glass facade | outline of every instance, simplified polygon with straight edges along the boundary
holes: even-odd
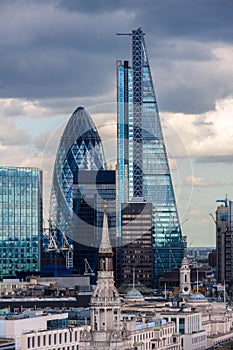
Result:
[[[157,103],[144,39],[144,35],[141,29],[132,31],[132,66],[130,67],[128,61],[118,61],[117,66],[118,108],[118,189],[119,196],[118,207],[118,222],[121,227],[120,208],[121,203],[130,201],[134,197],[141,197],[148,202],[153,204],[152,222],[153,266],[155,284],[158,277],[167,271],[174,267],[180,266],[184,253],[184,247],[172,183],[161,127]],[[118,234],[121,238],[121,229],[119,229]],[[126,192],[126,183],[128,190]]]
[[[116,215],[115,212],[115,198],[116,194],[115,183],[115,172],[105,170],[105,160],[101,140],[97,130],[88,112],[83,108],[79,106],[75,111],[68,122],[62,136],[58,150],[54,168],[50,207],[50,218],[52,226],[56,229],[59,241],[59,234],[64,233],[74,248],[73,257],[73,268],[67,269],[65,261],[62,256],[49,253],[44,254],[43,270],[50,274],[58,275],[74,273],[96,273],[98,248],[100,241],[104,207],[104,200],[108,201],[109,213],[109,224],[115,238]],[[55,259],[50,259],[53,254]]]
[[[70,228],[72,228],[74,215],[73,210],[73,184],[74,174],[81,170],[100,170],[105,169],[105,163],[102,145],[98,132],[88,112],[83,107],[78,107],[74,112],[68,122],[63,133],[57,153],[53,175],[53,180],[50,205],[50,219],[54,227],[64,233],[68,237],[72,238]]]
[[[42,171],[36,168],[4,167],[0,167],[0,270],[1,278],[12,276],[16,276],[25,272],[33,273],[40,271],[40,242],[42,231]]]
[[[93,285],[96,281],[98,263],[98,251],[102,235],[103,220],[103,216],[105,204],[107,205],[107,213],[108,217],[109,233],[111,241],[111,245],[115,248],[116,242],[116,188],[115,171],[101,170],[99,171],[91,170],[85,171],[79,171],[78,176],[74,176],[74,187],[73,210],[75,214],[75,218],[73,224],[73,228],[74,236],[78,237],[78,241],[73,242],[75,248],[74,251],[74,264],[76,271],[80,274],[91,274],[91,282]],[[89,265],[93,272],[94,273],[90,273]],[[88,261],[89,266],[86,265]]]
[[[135,280],[137,284],[143,285],[151,288],[153,283],[152,256],[152,237],[151,233],[152,227],[152,204],[143,202],[122,203],[122,253],[121,251],[122,257],[120,267],[121,268],[120,281],[122,285],[132,285],[133,282],[132,277],[135,272]]]

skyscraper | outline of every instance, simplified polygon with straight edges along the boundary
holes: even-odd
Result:
[[[225,284],[227,287],[231,287],[233,290],[233,264],[232,260],[233,248],[233,201],[228,201],[227,199],[222,201],[218,199],[218,202],[223,202],[224,204],[219,205],[216,211],[216,240],[217,262],[217,282]]]
[[[36,168],[20,167],[0,167],[0,258],[0,278],[8,277],[26,273],[34,273],[40,271],[40,242],[42,231],[42,171]]]
[[[93,285],[96,281],[98,262],[98,250],[102,234],[103,216],[105,203],[107,202],[107,209],[109,229],[112,245],[116,245],[116,190],[115,171],[107,170],[82,170],[75,174],[74,179],[73,208],[76,218],[74,221],[73,231],[78,232],[78,241],[74,243],[74,266],[79,274],[91,274],[91,282]],[[90,270],[86,268],[90,266]]]
[[[121,240],[121,203],[128,202],[134,197],[142,198],[142,200],[152,203],[153,207],[152,212],[152,235],[153,257],[153,267],[154,281],[165,272],[174,267],[180,267],[184,254],[184,247],[169,167],[160,122],[159,113],[145,44],[143,30],[140,28],[131,32],[132,44],[132,65],[127,61],[117,61],[117,70],[118,130],[118,192],[119,196],[118,205],[118,224],[119,226],[118,235]]]
[[[68,122],[63,133],[57,153],[53,176],[53,182],[51,194],[50,213],[50,219],[52,227],[56,230],[56,238],[61,246],[62,235],[66,236],[69,242],[73,247],[73,266],[65,266],[67,265],[61,254],[57,258],[56,253],[45,254],[46,271],[50,271],[50,274],[60,275],[70,273],[95,273],[97,270],[98,249],[101,237],[103,219],[104,201],[108,200],[109,204],[108,209],[110,231],[115,233],[115,172],[106,170],[103,150],[101,140],[97,130],[88,112],[83,108],[79,106],[74,112]],[[51,261],[51,255],[55,256]]]
[[[131,202],[122,204],[122,231],[121,266],[120,283],[123,285],[128,285],[133,283],[133,275],[135,275],[135,282],[138,284],[144,285],[151,288],[153,284],[152,257],[152,207],[151,203],[141,202]]]

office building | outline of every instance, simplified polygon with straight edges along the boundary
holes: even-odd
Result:
[[[120,240],[122,235],[121,222],[121,203],[130,202],[135,196],[153,204],[152,216],[153,273],[155,283],[164,272],[180,266],[184,255],[185,246],[182,237],[175,199],[165,146],[161,128],[158,109],[145,43],[143,30],[140,28],[131,32],[132,44],[132,61],[117,61],[117,90],[118,112],[118,162],[117,166],[118,174],[118,227],[119,225],[118,236]]]
[[[0,167],[0,278],[9,277],[14,277],[17,275],[32,274],[40,271],[40,242],[42,231],[42,171],[36,168],[20,167]]]
[[[50,349],[79,350],[79,343],[80,335],[84,327],[69,324],[68,313],[63,311],[62,312],[58,310],[49,312],[47,307],[47,310],[25,310],[24,312],[10,313],[6,313],[6,315],[2,316],[0,320],[0,336],[2,339],[11,338],[15,341],[15,347],[3,348],[6,349],[27,350],[32,349],[36,350],[43,349]]]
[[[50,219],[52,228],[56,231],[56,238],[59,247],[62,247],[62,240],[64,240],[64,234],[73,250],[72,255],[72,262],[67,260],[67,252],[61,248],[58,255],[55,250],[44,253],[44,260],[43,269],[48,275],[83,274],[89,274],[91,277],[91,284],[95,282],[97,267],[98,248],[100,243],[103,220],[104,203],[107,202],[107,209],[109,220],[109,225],[112,243],[115,247],[115,235],[116,217],[115,200],[116,196],[115,181],[115,171],[110,171],[106,170],[103,150],[101,140],[97,130],[88,112],[83,107],[78,107],[74,112],[67,124],[62,136],[57,153],[53,176],[53,184],[51,196],[50,213]]]
[[[152,287],[153,276],[152,263],[153,265],[152,256],[152,204],[143,202],[132,202],[123,204],[121,213],[122,229],[121,268],[120,281],[122,285],[137,284],[143,285],[148,287]],[[134,281],[132,280],[134,275]]]
[[[98,263],[98,253],[102,232],[104,207],[107,206],[106,210],[108,215],[108,220],[110,233],[110,237],[112,246],[116,246],[116,196],[115,175],[115,171],[105,170],[95,171],[97,170],[84,170],[78,172],[78,176],[74,175],[73,211],[75,214],[73,225],[73,231],[78,237],[78,241],[74,241],[74,266],[79,274],[89,274],[91,279],[91,284],[95,284],[96,280]]]
[[[233,247],[233,202],[227,200],[219,201],[224,203],[217,207],[216,214],[216,241],[217,263],[217,282],[224,284],[228,287],[233,287],[233,265],[232,261]]]

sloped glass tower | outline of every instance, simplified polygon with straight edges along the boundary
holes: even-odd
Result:
[[[102,227],[103,210],[102,210],[105,194],[98,178],[98,173],[102,171],[103,183],[105,174],[105,160],[101,140],[97,130],[88,112],[82,107],[78,107],[74,112],[68,122],[63,133],[58,149],[54,167],[50,206],[50,222],[51,226],[56,232],[56,237],[58,241],[58,245],[61,245],[62,234],[65,234],[70,244],[74,245],[74,267],[68,269],[64,260],[60,254],[57,258],[55,253],[53,261],[48,256],[44,260],[43,269],[51,272],[50,274],[58,275],[76,272],[79,273],[84,273],[84,260],[88,256],[91,260],[95,256],[96,264],[98,257],[96,248],[98,245],[98,234],[101,238],[101,231],[99,227]],[[111,180],[111,186],[115,180]],[[115,194],[115,187],[114,189],[113,197]],[[92,261],[87,261],[91,265]]]
[[[162,133],[158,109],[144,38],[144,34],[141,28],[131,32],[132,44],[132,65],[127,61],[117,61],[118,121],[118,222],[119,228],[118,232],[119,240],[121,237],[121,223],[120,212],[122,203],[131,201],[134,197],[152,203],[153,207],[152,222],[153,268],[153,272],[155,285],[160,275],[174,267],[180,267],[184,254],[184,245],[177,210],[172,182],[168,164],[166,150]]]
[[[61,139],[57,153],[53,175],[53,182],[51,194],[50,211],[50,220],[55,227],[69,236],[70,234],[70,228],[73,224],[73,191],[74,175],[81,170],[105,170],[105,160],[101,140],[97,130],[88,112],[83,107],[78,107],[73,113],[66,126]]]

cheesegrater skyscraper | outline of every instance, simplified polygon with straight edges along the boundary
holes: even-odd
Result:
[[[152,255],[154,285],[163,273],[175,267],[180,267],[184,254],[185,247],[181,231],[174,193],[160,121],[157,103],[146,49],[143,30],[140,28],[129,34],[132,40],[132,61],[117,61],[117,89],[118,111],[118,185],[118,237],[120,242],[122,233],[121,224],[121,211],[123,203],[137,200],[152,203]]]

